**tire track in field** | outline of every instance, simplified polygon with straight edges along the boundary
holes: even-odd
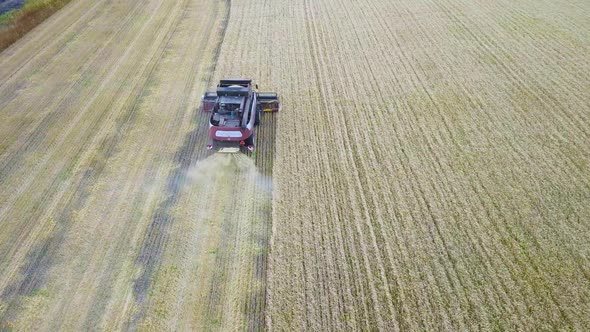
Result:
[[[375,165],[373,167],[367,166],[358,166],[362,169],[369,169],[379,167],[386,167],[390,168],[385,174],[397,174],[396,170],[391,169],[391,162],[386,161],[394,161],[402,166],[406,163],[398,157],[398,156],[403,154],[404,148],[399,143],[395,144],[395,149],[383,149],[380,147],[389,143],[388,141],[379,142],[379,140],[373,140],[370,136],[365,133],[356,133],[355,137],[361,139],[372,140],[373,143],[366,144],[373,149],[367,149],[366,153],[375,153],[375,157],[369,158],[371,159],[384,161],[379,166]],[[399,72],[386,75],[393,82],[386,82],[381,78],[377,78],[374,71],[370,70],[372,77],[367,80],[374,81],[375,85],[373,91],[363,92],[363,85],[357,85],[356,88],[360,93],[377,93],[376,105],[386,104],[386,99],[381,94],[381,92],[386,93],[386,91],[379,91],[382,90],[389,89],[392,87],[401,87],[402,85],[398,80],[397,76],[401,76]],[[385,124],[389,122],[393,123],[395,128],[396,120],[387,119],[387,117],[383,117],[381,112],[368,112],[369,116],[375,115],[376,119],[372,121],[368,121],[367,123],[381,123]],[[379,33],[376,33],[374,29],[366,33],[370,37],[372,35],[375,40],[371,40],[366,47],[376,46],[380,43],[374,36],[379,36]],[[408,317],[415,310],[411,310],[403,315],[400,311],[400,319],[411,321]],[[356,12],[364,16],[371,17],[372,13],[367,13],[365,8],[362,7]],[[390,211],[391,214],[395,221],[400,222],[402,219],[396,211]],[[409,244],[404,240],[403,235],[400,239],[399,235],[395,235],[399,240],[394,242]],[[366,105],[358,104],[358,109],[368,108],[370,109],[372,105]],[[371,187],[371,181],[367,179],[363,182],[363,186]],[[381,197],[383,194],[376,196],[372,195],[372,200],[379,196],[379,200],[387,198],[387,194],[385,197]],[[381,50],[376,54],[387,54],[391,51]],[[401,224],[394,228],[399,228],[402,232],[406,232]],[[389,190],[386,187],[378,192],[386,193]],[[379,61],[388,61],[387,57],[378,58]],[[379,16],[375,14],[375,18],[374,22],[379,22]],[[397,134],[395,136],[399,135],[399,130],[396,128],[392,131]],[[398,246],[398,250],[404,253],[403,246]],[[380,42],[387,45],[391,44],[395,45],[395,42],[392,43],[388,42]],[[375,61],[367,59],[366,61],[369,65]],[[375,219],[379,222],[381,218],[377,216],[370,219]],[[362,38],[358,36],[357,41],[361,44]],[[381,229],[383,229],[386,225],[380,222]],[[357,153],[360,157],[364,151],[358,151]],[[376,203],[375,209],[378,211],[380,206]],[[400,151],[403,153],[390,153],[393,151]],[[404,167],[404,174],[407,174],[408,170]],[[392,132],[388,129],[377,129],[385,131]],[[404,289],[398,289],[397,292],[404,292]],[[387,66],[380,70],[387,71]],[[361,164],[364,160],[364,158],[360,158]],[[393,36],[393,33],[389,33],[388,36]],[[353,82],[353,78],[348,78]],[[379,102],[378,98],[381,98],[381,102]],[[354,12],[356,9],[350,9]],[[399,323],[403,326],[403,322]],[[352,122],[352,119],[347,120]],[[384,245],[387,249],[387,244]],[[364,78],[358,78],[361,80]],[[360,117],[363,115],[357,115]],[[403,204],[402,202],[397,204]],[[398,273],[394,273],[395,276]]]
[[[342,142],[344,148],[340,156],[349,175],[342,187],[355,192],[350,196],[351,212],[355,214],[355,219],[365,221],[353,224],[356,235],[352,238],[358,238],[366,284],[369,290],[370,300],[368,305],[372,308],[367,311],[369,324],[367,328],[384,328],[388,326],[394,329],[398,328],[394,310],[391,305],[383,306],[381,304],[393,302],[388,282],[383,269],[382,259],[376,239],[375,230],[370,220],[367,208],[367,199],[363,193],[364,189],[359,177],[358,166],[354,159],[355,154],[353,150],[355,136],[353,130],[348,126],[353,122],[345,121],[341,115],[333,114],[333,126],[344,129],[335,133],[336,140]],[[336,84],[340,81],[331,81],[328,70],[330,66],[328,61],[324,59],[324,54],[333,49],[325,37],[329,34],[329,27],[316,27],[312,38],[316,38],[315,51],[320,61],[319,70],[325,69],[326,73],[320,75],[318,79],[322,87],[326,87],[328,94],[323,96],[321,91],[319,98],[323,101],[329,99],[333,99],[333,95],[342,94],[347,88],[339,89]],[[324,110],[338,111],[324,102]],[[328,13],[327,19],[330,20],[331,9],[326,8],[324,12]],[[312,16],[310,22],[324,22]],[[369,257],[376,259],[376,264],[370,264]],[[380,294],[384,294],[386,301],[379,300]],[[338,61],[339,57],[331,59],[331,63]],[[336,170],[344,165],[335,165]],[[341,16],[333,19],[337,21]],[[322,16],[323,11],[317,15]],[[317,252],[322,253],[322,248]],[[320,6],[317,10],[323,10]],[[384,319],[388,320],[386,325]],[[377,292],[378,287],[381,291]]]
[[[236,263],[228,260],[235,258],[230,254],[236,251],[238,247],[235,242],[238,237],[237,223],[239,223],[237,219],[234,215],[239,206],[242,202],[243,197],[237,197],[228,202],[222,198],[227,195],[221,195],[218,197],[214,197],[215,200],[219,199],[221,203],[226,203],[221,207],[223,209],[221,221],[222,221],[218,248],[213,265],[213,272],[206,301],[205,312],[205,317],[214,324],[221,324],[226,313],[223,309],[223,305],[227,298],[225,286],[231,277],[227,268],[232,266]],[[232,179],[223,179],[227,181],[221,184],[216,188],[212,188],[216,194],[224,194],[222,190],[235,191],[240,191],[241,179],[241,175],[234,175]]]
[[[228,205],[224,206],[225,210],[219,243],[214,266],[214,270],[209,287],[205,312],[205,316],[209,321],[223,323],[230,314],[223,308],[237,300],[245,302],[239,303],[244,315],[243,327],[249,331],[257,331],[264,330],[266,326],[265,310],[266,306],[266,281],[267,275],[271,212],[269,206],[264,203],[270,204],[269,198],[272,192],[272,162],[275,151],[276,126],[278,114],[272,113],[266,114],[262,113],[260,125],[256,129],[256,151],[243,153],[249,158],[253,159],[257,174],[254,182],[249,182],[248,166],[243,170],[238,170],[232,182],[224,186],[220,185],[218,190],[226,187],[233,188],[243,188],[242,195],[237,195],[235,191],[231,194],[232,202]],[[230,283],[235,283],[236,275],[229,275],[237,264],[252,264],[241,268],[250,271],[247,276],[239,276],[246,281],[237,281],[246,285],[248,296],[244,299],[236,299],[228,298],[229,295],[235,296],[236,290],[231,287]],[[248,243],[257,244],[258,250],[251,262],[239,258],[239,253]],[[243,204],[252,201],[254,211],[243,210]],[[241,230],[235,226],[245,222],[250,222],[249,229]],[[234,158],[236,163],[247,163],[239,155]],[[245,215],[236,215],[236,211],[243,211]],[[251,198],[242,196],[253,194]],[[259,221],[260,225],[255,222],[251,218]],[[221,195],[221,202],[225,201]]]
[[[375,234],[385,251],[384,255],[388,262],[385,266],[387,276],[395,278],[394,282],[395,288],[390,288],[390,292],[397,295],[395,305],[397,317],[401,329],[418,329],[417,325],[407,325],[414,323],[410,318],[412,314],[416,309],[408,308],[408,297],[403,293],[410,293],[403,288],[403,273],[408,273],[408,268],[403,269],[403,265],[411,262],[402,244],[409,245],[402,234],[408,230],[400,223],[402,219],[397,211],[391,211],[390,207],[395,205],[388,196],[388,188],[372,181],[362,171],[358,173],[364,188],[369,191],[370,202],[373,206],[367,210],[377,212],[369,219],[377,221],[378,229]],[[354,136],[362,140],[370,141],[371,149],[366,149],[352,145],[358,158],[358,169],[365,170],[386,166],[387,170],[384,174],[397,174],[391,163],[401,164],[406,178],[408,169],[404,168],[403,152],[402,143],[394,141],[395,145],[393,149],[389,148],[381,149],[390,142],[386,141],[382,142],[369,136],[366,131],[358,131],[358,126],[353,126]],[[368,78],[361,78],[362,81],[370,81],[372,86],[367,92],[363,91],[363,86],[358,84],[353,85],[360,93],[374,94],[375,100],[368,105],[357,104],[356,109],[371,108],[373,103],[377,105],[387,105],[387,100],[384,96],[386,87],[390,89],[401,87],[397,72],[388,75],[392,81],[387,83],[381,78],[376,75],[376,71],[368,65]],[[367,30],[354,29],[356,40],[360,49],[367,49],[380,44],[395,45],[395,42],[378,41],[381,29],[386,30],[385,26],[376,31],[372,25],[368,25]],[[375,14],[368,11],[372,4],[366,1],[359,4],[359,8],[350,8],[348,14],[351,20],[355,12],[363,17],[370,17]],[[380,112],[369,112],[367,123],[373,123],[386,124],[391,121],[394,127],[396,121],[392,121]],[[387,232],[392,232],[395,239],[398,255],[394,254],[388,242],[390,242]],[[371,53],[365,53],[363,58],[367,64],[371,64],[375,61],[370,59]],[[389,58],[381,56],[376,59],[380,62],[387,62]],[[349,114],[344,114],[346,121],[353,123]],[[389,50],[379,50],[378,54],[388,54]],[[373,39],[369,42],[364,42],[368,35]],[[368,162],[373,160],[373,164],[366,164],[365,155]],[[387,223],[395,222],[396,226],[392,227]],[[380,22],[378,15],[373,22]],[[396,256],[402,256],[401,260],[393,258]],[[387,67],[381,69],[382,72],[387,71]],[[402,153],[390,153],[393,151],[401,151]],[[348,76],[353,83],[355,78]],[[399,133],[396,127],[392,132]],[[412,269],[416,269],[417,265],[413,264]],[[388,222],[388,216],[394,220]],[[388,36],[394,36],[390,32]]]
[[[414,199],[418,204],[425,217],[432,221],[434,228],[429,228],[427,233],[429,236],[431,246],[437,246],[442,245],[442,250],[447,256],[446,261],[454,262],[457,261],[450,256],[451,250],[449,245],[442,234],[441,223],[438,219],[429,199],[429,194],[413,168],[410,167],[406,169],[407,174],[412,178],[416,186],[411,192],[414,194]],[[465,282],[461,277],[456,264],[452,264],[451,269],[444,268],[441,277],[435,277],[439,289],[449,289],[454,293],[456,298],[465,298],[465,294],[457,294],[464,292],[465,286]],[[402,63],[412,71],[414,84],[428,95],[432,101],[431,93],[424,81],[419,74],[421,68],[414,64],[402,46],[402,43],[390,29],[388,25],[385,24],[390,36],[393,36],[393,39],[402,56]],[[446,308],[448,319],[454,320],[454,324],[466,324],[465,317],[455,317],[456,312],[469,312],[469,309],[461,308],[461,303],[457,303],[458,307],[453,309]],[[412,27],[414,31],[422,29],[421,25],[417,22],[409,22],[404,18],[411,15],[407,15],[398,11],[398,15],[407,27]],[[411,157],[403,150],[401,154],[403,154],[406,163],[412,163]],[[438,271],[438,266],[435,262],[432,266],[433,271]],[[439,259],[440,267],[445,265],[445,259]]]
[[[387,195],[382,195],[388,190],[384,188],[373,188],[376,184],[361,171],[380,167],[389,166],[388,163],[374,164],[367,164],[368,161],[387,160],[396,160],[394,159],[377,158],[376,154],[380,148],[380,142],[376,141],[367,145],[373,147],[369,150],[364,146],[360,147],[352,140],[351,147],[356,169],[360,170],[357,175],[360,185],[367,193],[365,201],[366,213],[370,215],[369,220],[375,221],[373,235],[377,257],[382,256],[380,265],[383,269],[381,276],[385,280],[384,285],[389,292],[395,296],[395,302],[389,299],[381,300],[387,303],[393,303],[393,308],[389,308],[390,312],[387,316],[387,320],[396,319],[401,329],[407,329],[407,311],[400,300],[403,296],[404,291],[401,287],[400,272],[396,270],[397,261],[389,243],[387,216],[382,210],[388,208],[382,204],[384,199],[388,199]],[[368,49],[370,44],[365,46],[363,42],[367,35],[373,38],[380,35],[373,30],[369,31],[362,30],[363,25],[353,28],[355,39],[353,43],[349,43],[342,51],[342,59],[349,59],[358,55],[354,53],[346,54],[352,49]],[[344,123],[350,136],[358,140],[370,140],[365,130],[359,130],[360,126],[355,123],[366,114],[358,115],[354,118],[347,112],[343,112]],[[340,6],[346,9],[342,14],[334,12],[338,15],[347,15],[348,20],[340,20],[335,17],[335,22],[342,22],[353,21],[354,16],[370,17],[365,8],[368,5],[363,3],[358,6]],[[372,68],[368,66],[369,78],[357,77],[346,70],[344,78],[346,82],[354,82],[358,80],[377,82],[384,82],[375,76]],[[380,117],[380,113],[368,112],[367,116],[376,118],[367,121],[367,123],[387,123],[387,120]],[[382,104],[387,104],[379,90],[385,88],[378,85],[373,88],[377,94],[376,98],[380,98]],[[354,83],[354,89],[360,95],[371,92],[364,92],[364,87]],[[357,109],[370,108],[372,103],[366,105],[358,103]],[[369,64],[373,62],[365,54],[362,58]],[[396,243],[403,241],[395,232],[393,236],[397,238]],[[385,50],[376,54],[388,54]],[[398,244],[398,252],[404,252]],[[337,27],[343,31],[346,27]],[[343,87],[344,90],[349,90],[349,87]],[[352,126],[346,125],[348,123],[355,124]],[[388,277],[394,279],[388,282]],[[344,64],[341,68],[348,68]],[[378,99],[374,102],[379,105]],[[387,144],[381,141],[381,145]],[[384,60],[380,57],[380,61]]]
[[[364,172],[360,171],[358,175],[361,185],[367,193],[367,198],[369,219],[375,221],[374,242],[380,244],[375,246],[376,254],[383,250],[384,261],[389,262],[386,264],[379,263],[378,265],[384,265],[385,270],[382,274],[394,279],[392,284],[395,284],[397,289],[394,289],[385,282],[385,286],[389,289],[392,294],[403,292],[400,285],[399,272],[396,271],[396,266],[394,254],[389,244],[389,238],[386,234],[389,227],[387,220],[387,214],[383,212],[378,201],[389,198],[378,193],[386,192],[387,188],[379,189],[373,189],[374,183]],[[364,146],[360,147],[356,144],[351,144],[351,148],[353,152],[356,169],[363,170],[368,170],[374,168],[382,167],[388,164],[385,160],[395,160],[396,155],[391,155],[392,159],[388,158],[377,158],[375,154],[380,147],[380,141],[376,140],[373,144],[369,144],[372,148],[368,149]],[[380,34],[373,30],[371,25],[369,25],[370,31],[363,31],[355,27],[354,32],[356,36],[357,45],[353,44],[343,48],[343,58],[349,59],[355,57],[355,53],[349,54],[345,54],[350,50],[355,49],[355,46],[361,49],[368,49],[373,45],[369,42],[365,46],[363,42],[368,36],[376,39]],[[347,78],[346,82],[354,82],[359,80],[376,82],[373,91],[377,92],[377,97],[376,104],[381,104],[385,105],[387,102],[379,91],[387,88],[381,84],[376,83],[384,81],[376,77],[369,65],[369,72],[373,78],[357,78],[356,75],[345,72]],[[382,117],[380,112],[370,112],[358,115],[350,116],[350,112],[344,112],[342,116],[344,117],[344,124],[358,122],[358,118],[362,118],[365,114],[371,117],[376,115],[376,119],[368,120],[367,123],[386,123],[390,120]],[[340,6],[343,8],[350,9],[348,18],[352,21],[354,16],[372,17],[373,13],[367,13],[367,7],[371,6],[371,2],[359,4],[358,9],[353,6]],[[362,126],[356,125],[348,126],[347,132],[352,133],[351,137],[362,140],[371,140],[367,132],[359,129]],[[407,320],[403,318],[409,313],[402,314],[403,309],[400,305],[399,299],[393,304],[397,310],[390,309],[390,313],[397,312],[396,320]],[[362,85],[354,84],[352,90],[359,91],[362,96],[364,87]],[[369,108],[372,106],[359,103],[357,109]],[[376,161],[380,159],[384,161],[381,163],[367,164],[367,160]],[[374,61],[368,59],[365,54],[366,63],[370,64]],[[387,51],[381,51],[376,54],[387,54]],[[348,87],[343,87],[344,91],[352,89]],[[334,18],[336,22],[342,22],[338,18]],[[387,60],[379,56],[379,61]],[[392,73],[391,77],[396,77],[396,73]],[[389,304],[392,300],[383,300]],[[341,68],[349,68],[343,64]],[[363,27],[365,25],[360,25],[359,28]],[[393,86],[400,86],[398,83]],[[405,324],[400,321],[400,325]],[[388,144],[384,142],[381,145]],[[402,249],[398,246],[398,250]],[[386,281],[388,277],[384,277]],[[351,11],[354,15],[350,14]],[[390,33],[391,36],[395,35]]]
[[[178,201],[182,185],[186,179],[186,173],[195,160],[201,160],[210,153],[204,150],[205,143],[196,146],[196,142],[206,142],[208,135],[208,129],[205,125],[208,117],[201,112],[195,118],[195,128],[186,135],[184,143],[175,154],[175,162],[178,166],[168,175],[166,182],[166,191],[164,195],[166,198],[157,208],[148,227],[144,240],[135,263],[141,268],[141,275],[133,282],[133,294],[139,308],[127,323],[126,329],[135,329],[145,314],[148,305],[146,298],[154,275],[158,269],[168,236],[168,229],[173,221],[171,210]],[[213,65],[206,80],[210,86],[227,27],[232,1],[226,0],[222,24],[214,51]]]
[[[326,103],[326,94],[321,84],[322,80],[321,81],[320,61],[318,53],[319,51],[318,41],[316,35],[316,28],[314,24],[315,19],[312,12],[313,4],[309,1],[304,1],[303,4],[304,8],[305,30],[309,48],[309,53],[311,57],[313,81],[318,92],[319,102],[322,108],[326,109],[328,106]],[[304,316],[305,320],[305,329],[317,329],[316,320],[313,314],[319,314],[321,318],[322,310],[320,309],[308,314],[307,309]],[[305,260],[302,262],[303,278],[303,284],[306,285],[314,282],[310,280],[309,273],[317,272],[312,269],[307,269]],[[305,302],[311,304],[314,296],[307,293],[309,292],[306,288],[305,293]],[[301,248],[305,249],[304,245],[302,241]],[[305,257],[306,253],[304,249],[303,256]],[[300,240],[303,241],[303,236]]]
[[[138,82],[136,86],[136,92],[130,96],[132,103],[126,112],[122,114],[118,121],[113,135],[104,139],[101,143],[94,158],[91,162],[58,218],[58,222],[48,239],[39,244],[29,252],[26,264],[22,272],[24,278],[6,287],[2,294],[2,299],[9,304],[2,317],[2,321],[9,321],[18,314],[20,304],[19,299],[30,294],[44,284],[48,271],[55,262],[55,255],[58,249],[62,244],[72,221],[72,214],[83,206],[88,196],[88,189],[100,175],[108,161],[116,152],[117,145],[125,133],[127,129],[131,127],[136,116],[137,107],[148,81],[159,61],[174,31],[175,24],[172,24],[170,29],[150,61],[143,71],[143,80]],[[178,24],[179,15],[173,20]]]
[[[244,152],[247,157],[253,159],[258,173],[254,182],[250,181],[251,175],[247,173],[249,169],[246,165],[244,170],[239,170],[240,162],[244,162],[240,155],[232,155],[232,163],[237,163],[238,170],[232,174],[233,180],[226,183],[219,183],[212,189],[216,196],[207,200],[225,204],[221,207],[211,205],[210,210],[224,209],[223,216],[219,219],[222,223],[213,266],[213,270],[204,311],[204,317],[213,326],[225,326],[235,313],[227,308],[238,304],[244,315],[243,327],[250,331],[259,331],[265,329],[266,285],[270,231],[271,210],[263,203],[268,201],[272,188],[272,160],[275,149],[275,141],[276,113],[262,114],[261,124],[256,128],[256,152]],[[241,258],[241,252],[249,243],[258,244],[258,253],[250,262]],[[236,284],[245,286],[248,294],[245,299],[240,298],[239,290],[244,291],[243,287],[231,286]],[[246,276],[235,276],[235,269],[250,271]],[[231,201],[227,202],[227,197],[221,190],[232,190]],[[254,212],[243,206],[249,202],[253,202]],[[250,223],[249,229],[243,229],[243,223]],[[259,231],[255,220],[259,220],[262,225]]]

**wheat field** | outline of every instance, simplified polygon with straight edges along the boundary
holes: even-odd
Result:
[[[316,1],[242,2],[235,16],[245,22],[234,26],[247,38],[265,34],[269,41],[268,65],[260,69],[284,96],[284,109],[279,125],[274,173],[273,224],[267,317],[274,330],[541,330],[590,328],[590,135],[590,7],[587,2],[510,1]],[[255,21],[248,36],[240,27]],[[263,43],[252,49],[267,49]]]
[[[590,330],[590,41],[590,5],[587,1],[427,0],[271,0],[95,1],[75,0],[0,55],[0,329],[29,330],[405,330]],[[282,103],[280,114],[265,114],[256,136],[257,151],[246,155],[212,155],[203,149],[207,140],[207,115],[198,111],[199,95],[224,77],[250,77],[264,90],[279,92]]]

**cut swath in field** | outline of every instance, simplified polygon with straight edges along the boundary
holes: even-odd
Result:
[[[264,318],[263,306],[256,303],[264,300],[265,271],[261,270],[266,264],[257,264],[258,257],[262,257],[267,249],[268,223],[270,191],[264,178],[257,170],[252,159],[242,154],[215,154],[198,162],[188,170],[187,179],[180,193],[181,199],[172,214],[176,224],[170,230],[169,241],[163,254],[160,267],[153,280],[147,314],[140,327],[180,329],[235,329],[245,326],[260,328]]]

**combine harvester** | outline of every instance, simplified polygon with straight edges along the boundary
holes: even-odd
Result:
[[[210,141],[206,149],[222,152],[236,153],[243,147],[250,151],[254,151],[254,127],[260,123],[262,112],[273,112],[281,110],[277,93],[263,93],[257,91],[258,86],[253,87],[251,79],[224,79],[219,82],[216,92],[206,92],[202,97],[202,111],[212,113],[209,119],[209,131]]]

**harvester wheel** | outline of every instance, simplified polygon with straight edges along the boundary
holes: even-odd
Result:
[[[254,133],[252,133],[252,135],[245,140],[245,146],[250,146],[254,145]]]
[[[255,122],[255,126],[257,126],[259,125],[261,121],[261,117],[262,113],[260,106],[258,106],[256,112]]]

